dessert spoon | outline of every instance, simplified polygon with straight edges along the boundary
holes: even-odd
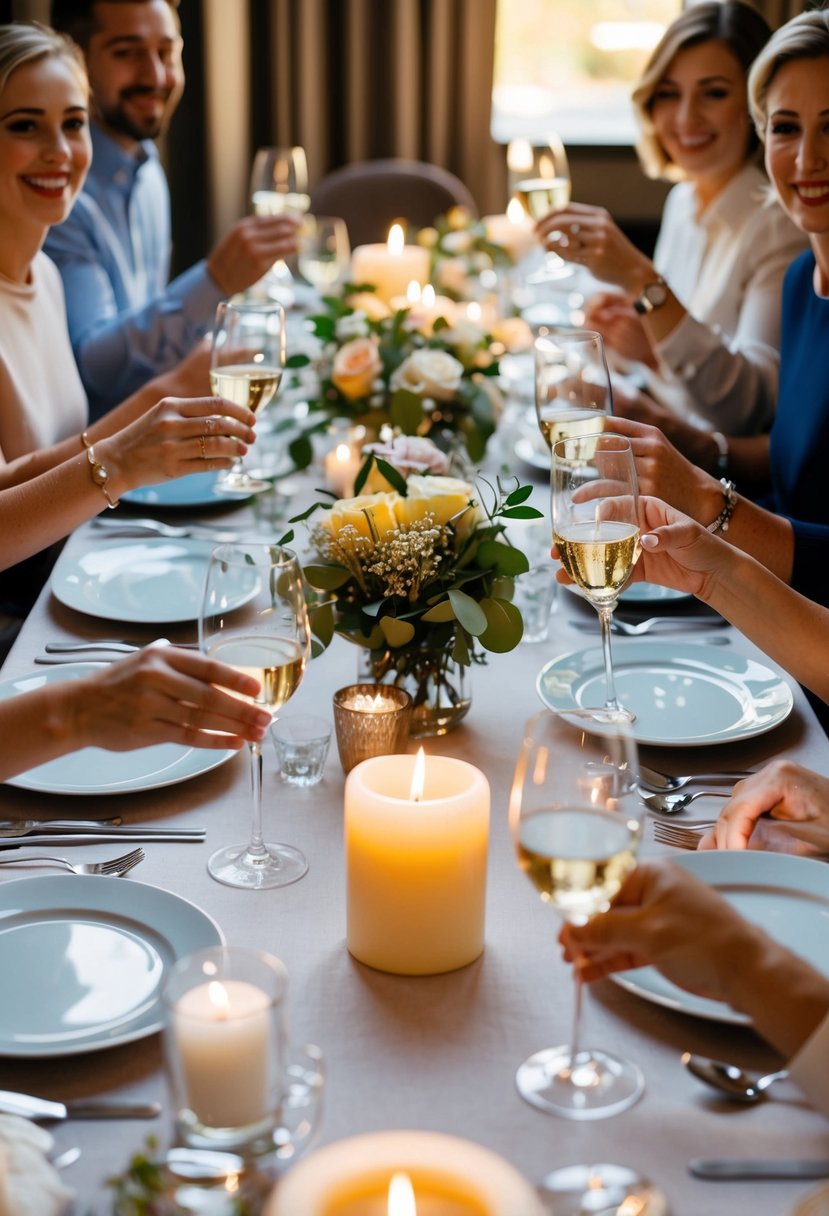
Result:
[[[784,1069],[763,1075],[753,1075],[732,1064],[711,1059],[685,1052],[681,1058],[683,1064],[695,1077],[737,1101],[753,1104],[766,1099],[766,1090],[778,1080],[785,1080],[788,1076],[788,1071]]]

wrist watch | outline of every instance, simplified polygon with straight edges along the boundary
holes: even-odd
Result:
[[[645,285],[640,296],[634,302],[633,307],[638,314],[645,315],[664,305],[668,298],[668,287],[664,280],[660,276]]]

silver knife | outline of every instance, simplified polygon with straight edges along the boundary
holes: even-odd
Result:
[[[121,1119],[156,1118],[162,1112],[159,1103],[83,1100],[61,1103],[10,1091],[0,1091],[0,1111],[35,1120],[65,1120],[70,1118],[89,1119]]]
[[[137,519],[133,520],[116,517],[100,517],[91,521],[91,527],[97,530],[104,531],[111,537],[153,537],[163,539],[191,539],[222,542],[231,542],[239,540],[242,534],[236,530],[217,528],[204,524],[170,525],[151,519]]]
[[[39,840],[44,835],[58,836],[93,835],[107,837],[119,837],[129,839],[139,834],[150,832],[154,835],[173,840],[189,840],[204,841],[206,833],[206,829],[179,829],[157,828],[150,826],[123,824],[119,826],[112,826],[90,822],[80,823],[54,821],[54,822],[28,826],[23,830],[15,832],[14,825],[0,829],[0,846],[9,839],[17,840],[27,836],[35,837]]]
[[[792,1179],[797,1180],[829,1177],[829,1160],[811,1159],[786,1159],[696,1158],[689,1161],[688,1170],[696,1177],[725,1181],[732,1180]]]
[[[112,836],[94,832],[83,833],[41,834],[31,836],[5,837],[0,840],[0,858],[4,850],[26,847],[35,847],[39,849],[46,845],[57,845],[64,846],[74,845],[112,844]],[[204,835],[181,835],[155,831],[137,829],[136,831],[119,835],[120,840],[133,843],[157,842],[203,843]]]
[[[79,642],[46,642],[44,649],[47,654],[70,654],[78,652],[104,650],[127,654],[135,652],[152,643],[133,643],[117,640],[104,639]],[[188,643],[169,642],[165,639],[156,639],[177,648],[198,649],[198,642]]]

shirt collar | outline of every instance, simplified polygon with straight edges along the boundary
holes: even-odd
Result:
[[[765,176],[756,164],[749,162],[741,168],[716,197],[700,218],[700,225],[706,228],[723,227],[730,230],[738,230],[746,219],[746,198],[755,198],[764,185],[768,186]]]
[[[90,127],[95,173],[99,180],[111,183],[114,188],[129,193],[140,170],[149,160],[158,158],[157,150],[153,142],[148,140],[140,142],[137,153],[129,152],[93,122]]]

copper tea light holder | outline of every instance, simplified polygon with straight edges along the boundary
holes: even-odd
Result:
[[[405,691],[392,685],[360,683],[347,686],[335,692],[333,699],[335,731],[341,764],[346,773],[362,761],[375,756],[405,753],[408,742],[413,698]]]

